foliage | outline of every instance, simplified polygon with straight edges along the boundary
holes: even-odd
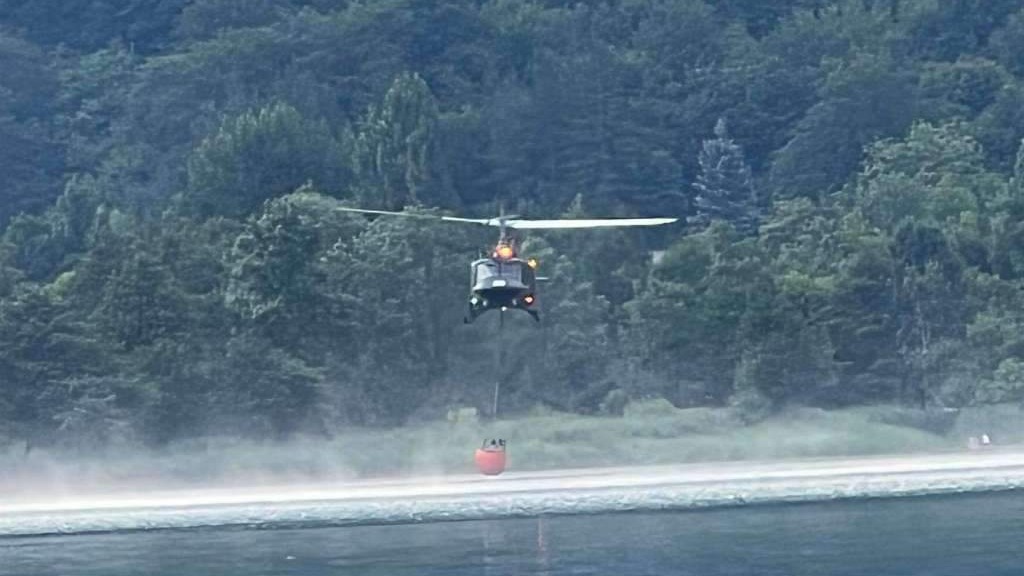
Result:
[[[53,64],[37,46],[6,33],[0,28],[0,99],[0,177],[0,227],[21,211],[39,211],[53,201],[60,189],[60,178],[63,167],[63,145],[54,137],[52,119],[58,87]]]
[[[5,436],[84,449],[87,444],[166,443],[210,433],[279,437],[419,421],[457,405],[491,415],[497,385],[502,417],[537,409],[628,415],[649,408],[699,410],[726,405],[731,427],[752,424],[799,405],[830,408],[891,402],[913,412],[1021,401],[1024,321],[1024,15],[1017,0],[727,0],[646,0],[573,2],[492,0],[339,2],[328,0],[0,0],[0,418]],[[651,230],[539,232],[524,240],[523,253],[540,257],[542,325],[511,314],[500,336],[494,315],[464,327],[467,264],[494,240],[485,230],[417,219],[374,219],[340,212],[341,204],[430,214],[492,215],[503,208],[526,217],[677,216],[683,224]],[[652,417],[650,436],[689,427]],[[540,460],[560,449],[538,440]],[[590,423],[564,435],[592,433]]]
[[[439,161],[439,113],[437,101],[425,82],[417,74],[401,74],[392,84],[379,107],[371,106],[364,117],[357,123],[356,133],[349,135],[350,161],[357,180],[355,196],[363,205],[378,208],[395,209],[410,204],[423,204],[434,206],[453,206],[452,195]]]
[[[189,179],[187,197],[198,215],[243,217],[257,208],[265,200],[289,193],[306,183],[316,184],[327,190],[338,189],[342,172],[339,147],[325,124],[308,121],[294,108],[285,104],[277,103],[226,121],[214,135],[204,140],[195,151],[188,164]]]
[[[758,226],[757,201],[753,186],[751,171],[745,160],[742,149],[728,137],[725,122],[720,118],[715,127],[715,139],[704,141],[703,148],[698,159],[701,171],[694,185],[697,192],[694,201],[697,214],[696,221],[707,222],[713,219],[723,220],[731,223],[734,228],[742,233],[749,234],[755,232]]]

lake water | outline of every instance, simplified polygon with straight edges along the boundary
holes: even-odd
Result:
[[[0,574],[15,576],[164,576],[481,575],[716,575],[985,576],[1024,575],[1024,492],[747,507],[690,512],[637,513],[314,529],[200,529],[40,537],[0,538]]]

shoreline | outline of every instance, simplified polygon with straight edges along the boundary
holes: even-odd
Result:
[[[705,509],[718,507],[1004,491],[1024,488],[1024,452],[1004,450],[967,453],[856,458],[825,458],[753,463],[736,462],[510,473],[494,478],[466,475],[421,477],[375,481],[371,480],[300,485],[165,491],[131,495],[79,497],[37,502],[0,502],[0,537],[208,528],[238,528],[263,529],[476,520],[555,515]]]

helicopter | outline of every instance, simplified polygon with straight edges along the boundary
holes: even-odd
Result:
[[[343,207],[337,207],[341,211],[384,216],[392,216],[481,225],[499,228],[499,238],[488,256],[473,261],[470,265],[470,286],[467,312],[463,323],[471,323],[488,311],[497,310],[501,315],[501,322],[504,323],[504,311],[519,310],[528,313],[535,321],[540,322],[539,303],[537,293],[537,282],[546,278],[537,276],[538,261],[531,257],[521,257],[518,252],[517,239],[509,230],[572,229],[583,229],[664,225],[676,222],[678,218],[667,217],[657,218],[620,218],[531,220],[505,215],[489,218],[471,218]]]

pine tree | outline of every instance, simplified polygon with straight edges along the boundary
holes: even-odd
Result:
[[[451,206],[458,203],[455,194],[450,188],[446,172],[437,160],[444,157],[439,154],[438,125],[440,114],[437,100],[424,80],[417,74],[404,73],[397,77],[385,95],[380,106],[371,106],[348,141],[351,167],[356,177],[356,196],[362,205],[395,209],[410,204],[423,204],[431,206]]]
[[[757,234],[759,216],[750,168],[746,161],[742,148],[728,136],[724,119],[719,119],[714,130],[715,138],[704,141],[702,150],[698,158],[700,173],[694,185],[697,194],[694,201],[696,214],[690,221],[704,225],[713,220],[722,220],[730,223],[738,231],[744,234]]]

